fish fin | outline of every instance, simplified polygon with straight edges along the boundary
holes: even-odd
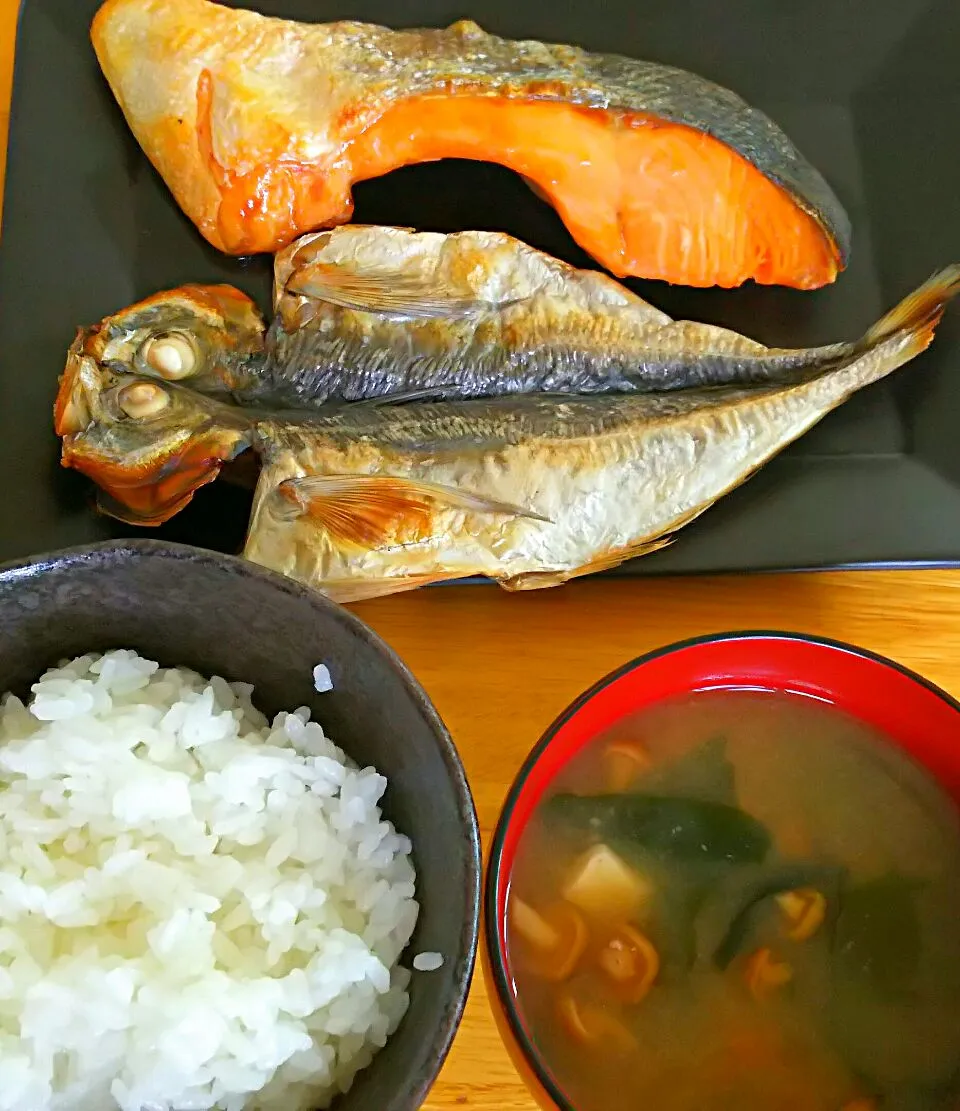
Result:
[[[236,459],[249,446],[244,436],[199,435],[192,438],[183,449],[160,464],[146,470],[124,466],[111,466],[99,460],[90,460],[69,441],[64,441],[61,465],[79,470],[97,484],[97,507],[100,512],[129,524],[145,527],[153,527],[163,524],[185,507],[200,488],[215,481],[224,465]]]
[[[434,505],[445,505],[475,512],[521,517],[550,523],[549,519],[528,509],[438,484],[387,475],[312,475],[285,480],[278,485],[274,493],[293,507],[296,515],[305,515],[322,526],[337,540],[372,549],[389,541],[400,523],[405,521],[422,529],[428,524]]]
[[[552,400],[563,402],[580,399],[591,399],[597,397],[599,391],[578,391],[544,390],[518,391],[510,395],[499,392],[495,383],[490,383],[489,393],[479,389],[463,393],[453,384],[379,395],[348,402],[351,409],[361,406],[379,408],[416,403],[434,404],[450,400],[458,401],[492,399],[508,396],[518,399],[533,396],[539,401]],[[616,394],[635,392],[631,383],[623,386],[615,384],[603,389],[602,393],[608,396]]]
[[[119,521],[123,523],[139,527],[159,527],[163,522],[141,514],[120,502],[105,490],[98,488],[94,493],[92,500],[96,510],[99,514]]]
[[[960,292],[960,264],[953,264],[936,273],[926,282],[906,297],[867,332],[858,346],[865,349],[874,347],[902,332],[912,333],[915,339],[917,353],[929,345],[947,303]]]
[[[417,402],[425,402],[434,403],[446,400],[450,397],[457,397],[455,390],[446,389],[442,387],[433,387],[388,394],[360,399],[349,404],[378,408],[395,405],[402,405]]]
[[[121,501],[108,491],[101,488],[96,489],[94,501],[97,512],[126,524],[143,528],[159,527],[185,507],[193,498],[196,489],[191,489],[177,496],[161,501],[157,497],[153,487],[145,486],[135,490],[123,491],[128,502]]]
[[[331,599],[340,603],[358,602],[401,592],[408,592],[435,583],[452,581],[462,577],[462,572],[449,573],[436,572],[416,575],[376,578],[329,580],[321,581],[315,585]]]
[[[291,276],[285,285],[288,292],[307,296],[344,308],[366,312],[418,318],[459,318],[480,315],[498,309],[511,302],[496,303],[484,300],[453,296],[440,283],[427,278],[402,273],[382,274],[360,274],[341,265],[313,262]]]
[[[630,559],[643,556],[671,545],[676,538],[675,533],[670,534],[606,552],[580,567],[561,571],[537,572],[526,572],[497,582],[504,589],[510,591],[521,591],[539,589],[560,585],[572,579],[611,569]]]

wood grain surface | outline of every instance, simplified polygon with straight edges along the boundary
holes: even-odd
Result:
[[[960,695],[960,572],[847,572],[843,573],[582,582],[551,591],[510,596],[492,587],[441,588],[379,600],[354,607],[404,658],[430,694],[458,744],[473,789],[486,846],[510,782],[530,747],[559,712],[593,681],[637,655],[677,639],[716,631],[757,628],[803,631],[851,641],[915,668],[956,695]],[[478,969],[464,1022],[448,1061],[424,1107],[429,1111],[533,1111],[534,1107],[505,1053],[489,1011],[482,978]],[[17,6],[15,0],[0,0],[0,125],[5,136]]]
[[[6,162],[6,140],[9,117],[9,106],[14,54],[16,22],[19,5],[19,0],[0,0],[0,195],[2,195],[2,187]]]

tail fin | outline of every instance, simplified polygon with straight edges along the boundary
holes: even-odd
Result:
[[[960,264],[953,264],[939,271],[887,313],[869,330],[857,345],[861,352],[873,349],[885,341],[903,333],[911,334],[915,355],[929,346],[947,303],[960,292]]]

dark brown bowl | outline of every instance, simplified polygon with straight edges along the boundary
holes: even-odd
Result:
[[[445,1058],[462,1014],[476,955],[481,860],[476,815],[464,771],[449,734],[420,686],[392,650],[356,617],[319,594],[237,558],[161,542],[129,541],[64,551],[0,568],[0,690],[26,694],[41,671],[66,657],[127,646],[168,666],[178,665],[255,684],[255,701],[266,714],[307,704],[334,740],[362,766],[372,764],[390,780],[383,811],[413,841],[421,917],[410,951],[441,951],[446,963],[438,972],[413,975],[410,1008],[395,1036],[336,1104],[336,1111],[414,1111],[422,1103]],[[320,662],[330,667],[335,690],[318,696],[313,687],[313,667]]]

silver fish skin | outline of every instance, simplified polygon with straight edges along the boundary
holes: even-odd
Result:
[[[438,400],[546,393],[648,392],[734,384],[787,383],[846,363],[860,348],[861,340],[805,349],[770,348],[727,329],[689,321],[675,321],[606,275],[570,266],[503,234],[477,231],[446,235],[386,227],[351,225],[305,236],[275,259],[274,318],[268,330],[251,300],[232,287],[188,286],[156,295],[112,315],[84,333],[83,352],[116,373],[153,374],[241,404],[273,408],[312,408],[336,401],[421,399]]]
[[[886,376],[928,347],[946,300],[960,291],[960,267],[947,269],[885,317],[872,334],[870,347],[841,367],[813,374],[798,385],[725,387],[657,394],[574,397],[562,401],[539,397],[386,407],[347,407],[327,417],[260,420],[255,435],[263,465],[245,549],[248,558],[321,589],[339,600],[354,600],[468,575],[486,575],[510,590],[546,587],[652,552],[673,541],[676,533],[858,390]]]
[[[928,347],[947,301],[960,291],[960,265],[942,271],[883,317],[843,366],[811,373],[800,383],[710,387],[658,393],[579,395],[562,399],[537,395],[384,406],[353,404],[279,413],[225,404],[182,385],[146,377],[105,373],[77,347],[72,350],[57,399],[56,430],[63,438],[63,463],[91,476],[104,493],[106,511],[143,524],[159,524],[187,504],[196,489],[215,478],[223,464],[252,448],[262,463],[244,551],[248,558],[348,601],[450,579],[483,574],[514,590],[551,586],[656,550],[671,542],[676,533],[858,390],[884,377]]]
[[[777,381],[836,365],[850,357],[854,344],[840,343],[809,349],[772,349],[727,329],[689,321],[675,321],[608,276],[595,271],[577,269],[502,233],[477,231],[443,234],[388,227],[350,225],[305,236],[277,256],[275,267],[275,318],[267,334],[260,400],[298,406],[396,396],[428,397],[435,400],[543,392],[574,393],[656,391],[710,385]]]

